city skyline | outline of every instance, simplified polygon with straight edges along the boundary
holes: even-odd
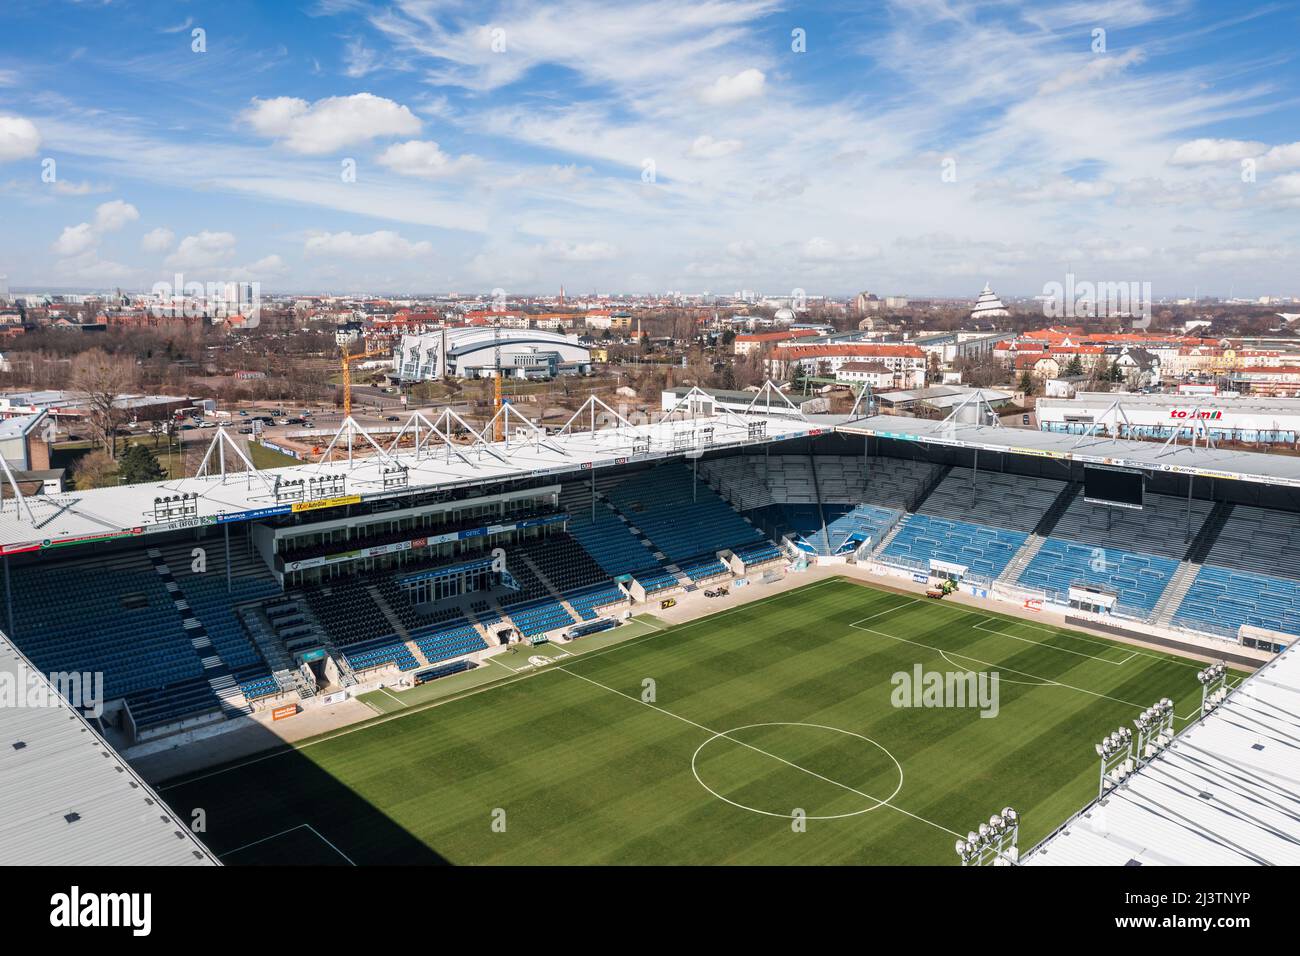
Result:
[[[1300,24],[1292,3],[1239,12],[1224,4],[882,5],[867,11],[833,3],[798,9],[759,0],[692,5],[684,2],[513,4],[324,2],[271,12],[243,2],[190,11],[149,4],[22,3],[0,15],[6,64],[0,78],[0,269],[13,289],[147,289],[180,273],[197,281],[257,281],[265,292],[491,291],[520,295],[732,291],[907,294],[974,298],[986,280],[1005,298],[1032,297],[1070,272],[1093,281],[1150,281],[1155,297],[1293,295],[1300,183],[1300,108],[1286,92],[1300,68],[1274,40]],[[76,8],[51,44],[47,18]]]

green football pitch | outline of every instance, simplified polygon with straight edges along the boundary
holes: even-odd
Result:
[[[925,600],[832,577],[671,628],[643,623],[640,636],[559,656],[552,663],[514,675],[495,662],[471,673],[478,683],[439,701],[416,696],[443,681],[402,694],[387,715],[297,745],[204,772],[160,788],[162,797],[187,821],[199,809],[204,841],[229,865],[268,863],[637,864],[952,864],[954,840],[1008,804],[1021,812],[1021,850],[1029,848],[1096,794],[1098,769],[1093,744],[1164,696],[1174,699],[1179,728],[1199,707],[1198,663],[944,600]],[[912,679],[920,673],[997,672],[997,707],[959,706],[897,706],[902,673]],[[527,655],[507,655],[502,662],[520,668]]]

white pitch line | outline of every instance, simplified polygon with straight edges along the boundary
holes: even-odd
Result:
[[[330,841],[317,831],[314,827],[309,824],[303,824],[309,829],[323,842],[337,853],[352,866],[358,866],[355,862]]]
[[[972,630],[977,630],[982,632],[1004,637],[1041,647],[1070,654],[1114,666],[1120,666],[1123,662],[1118,662],[1053,645],[1046,642],[1020,637],[1013,634],[984,627],[981,623],[972,624]]]
[[[572,671],[562,665],[554,669],[563,671],[577,678],[665,715],[679,720],[716,737],[721,737],[825,782],[875,802],[880,806],[887,807],[930,826],[960,838],[965,836],[942,825],[905,810],[888,801],[863,792],[843,783],[824,776],[732,736],[727,732],[716,731],[704,725],[628,694]]]
[[[337,853],[352,866],[358,866],[355,862],[311,825],[305,822],[293,827],[288,828],[270,836],[254,841],[219,855],[219,858],[225,858],[255,846],[271,841],[294,831],[305,828],[309,830],[320,840]]]
[[[390,692],[385,688],[381,687],[379,690],[386,695],[404,707],[408,707],[408,704]]]
[[[952,649],[951,653],[994,669],[1003,670],[1042,681],[1046,681],[1053,685],[1066,688],[1133,707],[1140,711],[1144,706],[1076,686],[1005,666],[997,663],[983,660]],[[943,653],[945,649],[889,634],[872,628],[859,627],[859,629],[900,642],[923,648],[939,654]]]

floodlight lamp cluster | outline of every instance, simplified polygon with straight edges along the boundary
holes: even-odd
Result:
[[[1197,673],[1197,678],[1202,686],[1202,713],[1207,713],[1215,708],[1223,702],[1231,691],[1227,683],[1227,670],[1225,662],[1218,662]]]
[[[975,862],[990,851],[1000,852],[1007,837],[1013,835],[1019,823],[1019,815],[1012,807],[1006,807],[998,814],[991,815],[987,823],[981,822],[977,829],[968,833],[965,839],[958,839],[955,844],[955,849],[963,864]]]
[[[155,496],[153,500],[153,512],[155,520],[165,520],[178,517],[191,517],[197,515],[199,494],[195,493],[180,493],[175,495]]]
[[[1167,696],[1142,712],[1134,721],[1136,727],[1143,731],[1161,726],[1167,721],[1173,710],[1173,703]]]
[[[1218,662],[1198,672],[1197,677],[1198,682],[1204,685],[1211,684],[1223,678],[1226,674],[1226,664],[1223,662]]]
[[[1131,730],[1125,727],[1120,727],[1095,746],[1096,753],[1103,758],[1109,758],[1121,753],[1126,752],[1130,749],[1133,735]]]
[[[304,499],[306,483],[305,479],[283,479],[277,475],[274,481],[273,487],[277,503]]]

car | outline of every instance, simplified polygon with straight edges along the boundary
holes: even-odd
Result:
[[[246,427],[242,427],[238,430],[239,434],[252,434],[253,432],[252,427],[244,426]]]
[[[218,425],[214,422],[207,421],[209,422],[203,422],[197,426],[199,427],[197,428],[204,429],[214,428]]]
[[[247,410],[240,409],[238,414],[242,417],[248,417],[249,413]]]
[[[385,418],[385,421],[390,422],[400,422],[401,420],[400,416],[390,415]]]

